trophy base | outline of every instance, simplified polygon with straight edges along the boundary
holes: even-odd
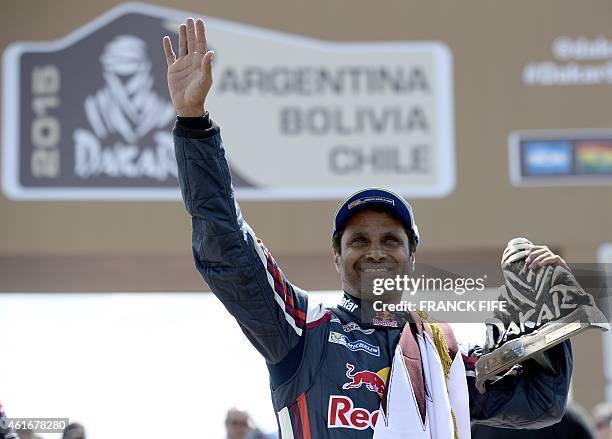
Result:
[[[492,379],[502,372],[528,359],[532,359],[549,370],[553,369],[547,358],[543,353],[554,346],[583,331],[590,329],[609,330],[609,325],[606,321],[604,316],[597,308],[590,307],[581,307],[560,319],[547,323],[532,333],[507,342],[493,351],[480,357],[475,365],[476,377],[476,387],[482,395],[486,392],[485,382]]]

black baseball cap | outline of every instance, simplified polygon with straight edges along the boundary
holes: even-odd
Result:
[[[420,241],[418,229],[410,203],[401,196],[389,190],[382,188],[366,188],[351,195],[339,205],[334,216],[334,225],[333,234],[343,229],[349,218],[357,212],[366,208],[374,206],[379,206],[388,210],[401,220],[406,228],[413,232],[417,245]]]

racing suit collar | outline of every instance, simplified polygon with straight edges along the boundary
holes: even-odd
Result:
[[[363,305],[361,299],[353,296],[343,290],[343,295],[337,307],[341,314],[344,314],[344,318],[357,322],[362,326],[366,326],[384,328],[401,328],[406,324],[407,320],[413,321],[415,317],[408,314],[410,313],[393,313],[388,311],[372,313],[372,310],[365,310],[363,306],[370,306],[367,304]]]
[[[355,297],[344,291],[341,299],[338,305],[338,307],[350,315],[354,319],[357,321],[361,320],[361,300]]]

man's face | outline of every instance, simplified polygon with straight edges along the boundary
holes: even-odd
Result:
[[[393,277],[410,273],[410,259],[409,240],[403,224],[389,213],[364,210],[353,215],[347,222],[341,240],[341,254],[334,252],[334,262],[337,270],[341,276],[343,289],[352,296],[366,299],[364,292],[370,294],[371,290],[367,281],[375,277]]]
[[[240,410],[229,410],[226,420],[226,427],[227,435],[228,439],[244,439],[250,431],[249,427],[248,418],[248,414]]]

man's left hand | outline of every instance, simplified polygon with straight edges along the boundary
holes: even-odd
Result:
[[[504,252],[502,259],[502,267],[503,267],[524,258],[527,264],[526,268],[530,270],[536,269],[543,266],[560,264],[569,269],[565,261],[558,255],[552,252],[547,246],[539,245],[535,245],[525,238],[515,238],[509,242]]]

